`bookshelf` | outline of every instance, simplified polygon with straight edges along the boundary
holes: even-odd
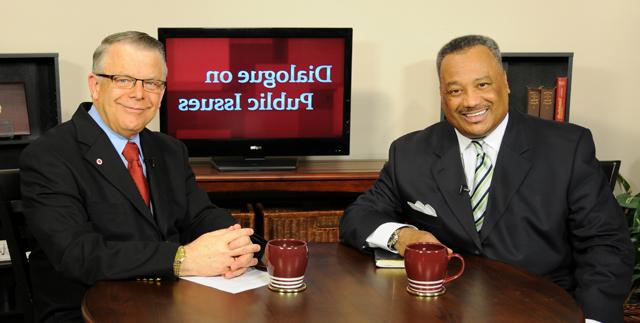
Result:
[[[502,54],[503,66],[506,72],[511,93],[509,98],[511,107],[527,114],[527,87],[542,86],[552,88],[556,86],[556,78],[560,76],[567,76],[567,85],[564,121],[569,122],[570,103],[570,99],[572,79],[572,73],[573,53],[567,52],[532,53],[520,52],[506,52]]]
[[[18,159],[22,150],[46,131],[60,123],[60,99],[58,57],[58,53],[32,53],[28,54],[0,54],[0,84],[13,83],[24,83],[30,134],[17,136],[0,138],[0,169],[18,168]]]

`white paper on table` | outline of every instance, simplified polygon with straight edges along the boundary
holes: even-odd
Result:
[[[230,279],[226,279],[222,276],[210,277],[199,276],[185,277],[180,277],[183,279],[230,293],[236,294],[244,291],[261,287],[269,284],[269,277],[268,273],[253,268],[249,268],[243,275]]]

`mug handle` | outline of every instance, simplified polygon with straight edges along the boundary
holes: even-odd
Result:
[[[449,261],[453,258],[457,258],[461,261],[461,266],[459,272],[454,275],[446,277],[443,283],[447,283],[456,279],[460,277],[464,271],[465,267],[465,263],[463,258],[458,254],[457,253],[453,253],[453,254],[448,255],[448,261]]]

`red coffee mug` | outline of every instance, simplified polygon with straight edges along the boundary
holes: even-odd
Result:
[[[459,278],[463,272],[465,265],[464,260],[458,253],[448,254],[446,247],[440,244],[421,242],[407,245],[404,256],[405,268],[407,274],[408,282],[407,291],[412,294],[420,296],[435,296],[443,294],[445,290],[444,284]],[[446,276],[448,264],[452,258],[457,258],[461,261],[461,266],[458,272],[454,275],[450,276]]]
[[[303,281],[308,259],[308,247],[305,241],[293,239],[276,239],[268,241],[265,251],[265,260],[270,280],[269,289],[280,292],[298,292],[304,290],[306,286]]]

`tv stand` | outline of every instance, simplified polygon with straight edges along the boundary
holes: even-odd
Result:
[[[211,161],[212,165],[219,171],[223,172],[228,171],[280,171],[295,170],[297,166],[297,158],[253,158],[231,157],[223,157],[217,158],[213,157]]]
[[[337,242],[339,234],[339,218],[344,208],[355,200],[359,194],[370,188],[379,176],[379,172],[384,164],[385,160],[311,160],[299,159],[296,170],[282,171],[248,171],[222,172],[211,166],[210,161],[192,161],[192,167],[198,186],[208,192],[216,205],[234,210],[234,216],[242,216],[248,219],[243,226],[255,224],[255,232],[269,238],[294,238],[318,242]]]

